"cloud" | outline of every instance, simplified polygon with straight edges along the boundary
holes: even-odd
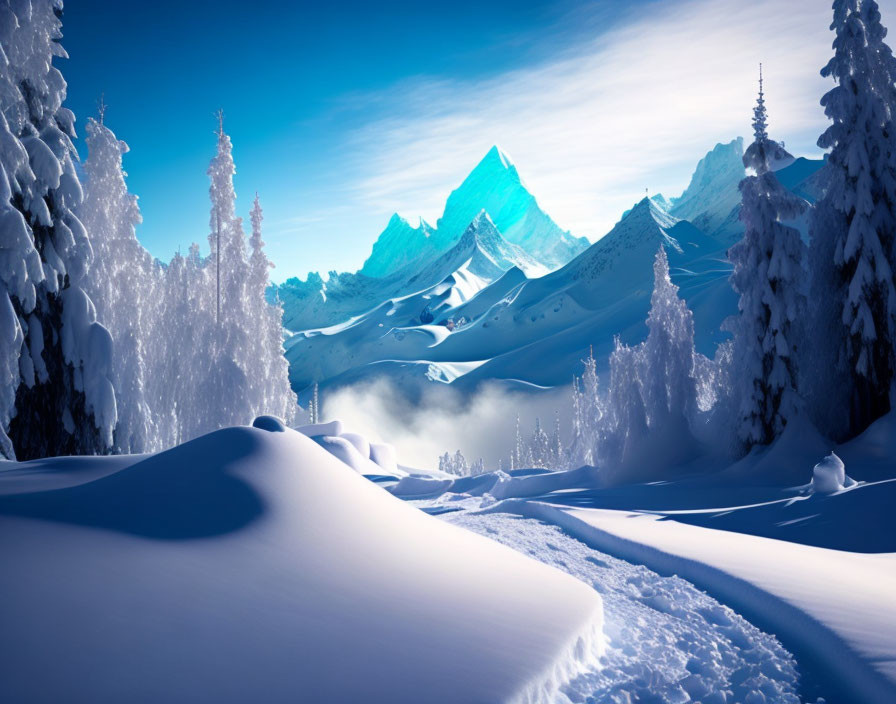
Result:
[[[423,469],[437,468],[439,455],[460,449],[470,462],[482,457],[488,469],[498,469],[500,460],[508,457],[514,440],[517,416],[524,436],[531,434],[537,416],[549,432],[553,427],[555,412],[561,413],[561,421],[565,424],[570,413],[570,388],[560,388],[535,394],[509,390],[496,384],[485,384],[475,394],[465,395],[450,386],[436,385],[427,388],[418,403],[412,403],[383,379],[342,388],[322,396],[324,418],[342,420],[350,431],[361,433],[372,440],[389,442],[396,447],[400,465]]]
[[[626,20],[535,65],[478,80],[421,77],[365,97],[376,117],[351,133],[350,150],[355,154],[353,196],[359,206],[374,212],[397,211],[409,217],[420,214],[433,222],[440,214],[446,197],[494,142],[511,154],[541,205],[561,226],[594,239],[606,233],[646,188],[675,196],[686,184],[698,159],[717,142],[749,135],[759,61],[764,62],[771,133],[797,152],[810,152],[826,121],[817,102],[828,86],[818,73],[831,54],[830,8],[817,0],[782,3],[778,0],[693,0],[649,5],[649,12],[630,12]]]

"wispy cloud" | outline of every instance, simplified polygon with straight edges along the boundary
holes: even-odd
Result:
[[[698,158],[717,142],[748,135],[759,61],[764,62],[772,134],[797,152],[811,152],[825,120],[817,101],[828,86],[818,72],[831,53],[830,8],[819,0],[788,1],[691,0],[650,5],[650,10],[534,65],[480,80],[418,78],[366,98],[377,117],[352,132],[350,150],[355,156],[350,192],[358,206],[380,214],[393,211],[435,219],[441,212],[445,197],[494,142],[500,144],[514,159],[531,189],[559,225],[594,239],[605,233],[646,188],[674,195],[684,187]],[[883,2],[884,20],[894,15],[896,0]]]

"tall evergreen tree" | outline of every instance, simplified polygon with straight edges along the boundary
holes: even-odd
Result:
[[[606,416],[603,423],[599,447],[598,464],[609,474],[615,474],[637,457],[648,435],[648,422],[640,378],[643,366],[642,356],[643,346],[630,347],[625,345],[616,336],[614,349],[609,359],[610,373]]]
[[[75,167],[74,114],[62,106],[67,85],[52,59],[67,56],[59,43],[61,35],[61,3],[44,0],[23,3],[0,0],[0,146],[0,318],[2,322],[0,364],[4,391],[0,392],[0,428],[8,427],[8,436],[0,430],[0,452],[23,460],[50,455],[104,452],[111,444],[116,415],[114,391],[109,377],[113,343],[107,330],[95,322],[95,308],[81,286],[90,261],[91,250],[85,228],[75,214],[83,195]]]
[[[689,423],[697,409],[697,395],[694,374],[694,331],[693,316],[686,303],[678,294],[678,288],[671,280],[667,255],[664,248],[660,245],[654,261],[654,288],[647,320],[648,336],[643,345],[644,368],[643,373],[644,402],[649,424],[652,428],[674,429],[674,432],[688,432]]]
[[[766,108],[760,67],[759,92],[753,118],[754,140],[743,155],[744,166],[752,173],[741,181],[742,204],[740,216],[745,228],[743,239],[729,249],[729,258],[733,266],[731,284],[739,295],[738,314],[727,322],[734,335],[734,357],[737,365],[736,378],[744,385],[737,394],[737,438],[746,449],[757,444],[768,444],[779,435],[798,408],[797,344],[800,324],[806,312],[804,281],[806,249],[798,231],[783,222],[797,217],[805,211],[806,203],[781,185],[772,169],[772,159],[782,148],[768,137]]]
[[[288,422],[295,421],[298,410],[297,399],[289,384],[289,368],[283,350],[282,307],[278,299],[273,304],[267,301],[267,290],[269,283],[269,272],[274,266],[265,253],[262,235],[263,212],[256,192],[250,217],[252,232],[249,242],[251,250],[246,294],[248,311],[247,323],[256,330],[254,356],[256,370],[250,377],[256,414],[273,414],[283,418]],[[317,407],[317,385],[315,385],[315,407]]]
[[[158,311],[158,273],[152,257],[136,238],[136,226],[142,221],[136,197],[128,192],[121,158],[129,149],[103,122],[105,108],[101,106],[100,121],[89,119],[87,125],[89,155],[83,166],[86,175],[85,196],[78,213],[91,236],[93,256],[90,274],[85,280],[85,287],[97,307],[97,319],[109,329],[116,343],[112,364],[112,379],[118,402],[118,423],[115,430],[114,443],[117,452],[147,452],[163,449],[154,425],[158,409],[151,408],[146,392],[146,375],[156,370],[149,369],[148,347],[152,342]]]
[[[815,206],[811,224],[810,264],[816,329],[813,404],[825,430],[839,439],[854,435],[890,409],[890,390],[893,382],[896,297],[893,278],[896,237],[896,129],[894,125],[896,61],[884,40],[886,35],[875,0],[834,0],[834,55],[821,72],[837,83],[820,101],[831,124],[817,141],[820,147],[831,150],[823,175],[825,193]],[[839,411],[844,405],[849,411],[832,415],[825,410]]]

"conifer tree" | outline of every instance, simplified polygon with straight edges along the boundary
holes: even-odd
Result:
[[[815,414],[825,430],[839,440],[854,435],[890,409],[890,389],[893,381],[896,297],[893,278],[896,220],[896,128],[892,115],[896,109],[896,60],[886,42],[877,3],[873,0],[834,0],[834,55],[821,72],[837,83],[820,101],[831,123],[818,140],[819,147],[831,150],[823,174],[824,194],[812,211],[810,261],[815,338],[812,397]],[[824,412],[829,409],[837,410],[837,416]]]
[[[96,306],[98,320],[109,329],[116,343],[112,362],[111,377],[117,398],[118,420],[114,435],[114,445],[117,452],[147,452],[162,449],[154,423],[158,410],[150,407],[146,392],[146,375],[155,371],[149,368],[148,347],[152,342],[158,309],[158,273],[151,256],[138,242],[135,228],[142,221],[136,197],[128,192],[121,160],[128,148],[104,123],[105,106],[101,106],[99,121],[89,119],[87,125],[88,158],[83,165],[86,176],[85,196],[80,208],[81,218],[90,235],[93,248],[93,259],[89,276],[85,277],[85,287]]]
[[[67,56],[59,43],[61,35],[61,3],[39,0],[27,3],[1,2],[0,123],[0,285],[0,453],[23,460],[52,455],[102,453],[110,447],[117,414],[113,387],[109,379],[113,343],[107,330],[95,321],[95,307],[81,286],[90,263],[91,250],[87,232],[75,213],[83,196],[75,166],[74,114],[63,106],[67,85],[52,59]]]
[[[685,301],[678,296],[678,287],[672,283],[665,249],[660,245],[654,261],[654,288],[647,320],[648,336],[643,345],[643,398],[649,426],[667,431],[689,433],[689,423],[697,409],[697,396],[694,375],[694,331],[693,316]]]
[[[735,377],[742,386],[736,394],[736,417],[738,441],[745,449],[757,444],[768,444],[780,434],[799,407],[798,394],[797,344],[800,324],[806,313],[804,282],[806,249],[797,230],[783,223],[799,216],[806,208],[805,202],[782,186],[773,171],[771,161],[780,148],[768,135],[762,76],[760,67],[759,92],[753,118],[754,140],[744,154],[743,163],[751,173],[741,183],[742,204],[740,216],[745,228],[743,238],[728,251],[733,268],[730,282],[739,296],[738,315],[727,321],[727,326],[734,334]]]

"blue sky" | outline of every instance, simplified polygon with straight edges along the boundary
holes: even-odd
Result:
[[[105,122],[132,147],[125,161],[131,190],[139,196],[145,221],[137,234],[154,255],[164,259],[193,240],[205,244],[208,216],[206,167],[214,151],[214,111],[223,107],[234,147],[239,208],[245,216],[257,189],[265,211],[265,236],[278,280],[312,270],[357,270],[393,211],[435,222],[447,196],[494,142],[510,154],[539,201],[561,226],[593,240],[602,235],[646,187],[673,195],[684,187],[698,158],[717,142],[748,133],[757,61],[766,61],[771,131],[797,153],[810,153],[825,122],[817,101],[826,86],[817,73],[830,53],[829,3],[811,0],[797,2],[714,0],[619,2],[282,3],[217,1],[123,3],[118,0],[69,0],[64,17],[64,45],[72,58],[61,63],[81,130],[102,92],[108,107]],[[895,0],[882,3],[885,23]]]

